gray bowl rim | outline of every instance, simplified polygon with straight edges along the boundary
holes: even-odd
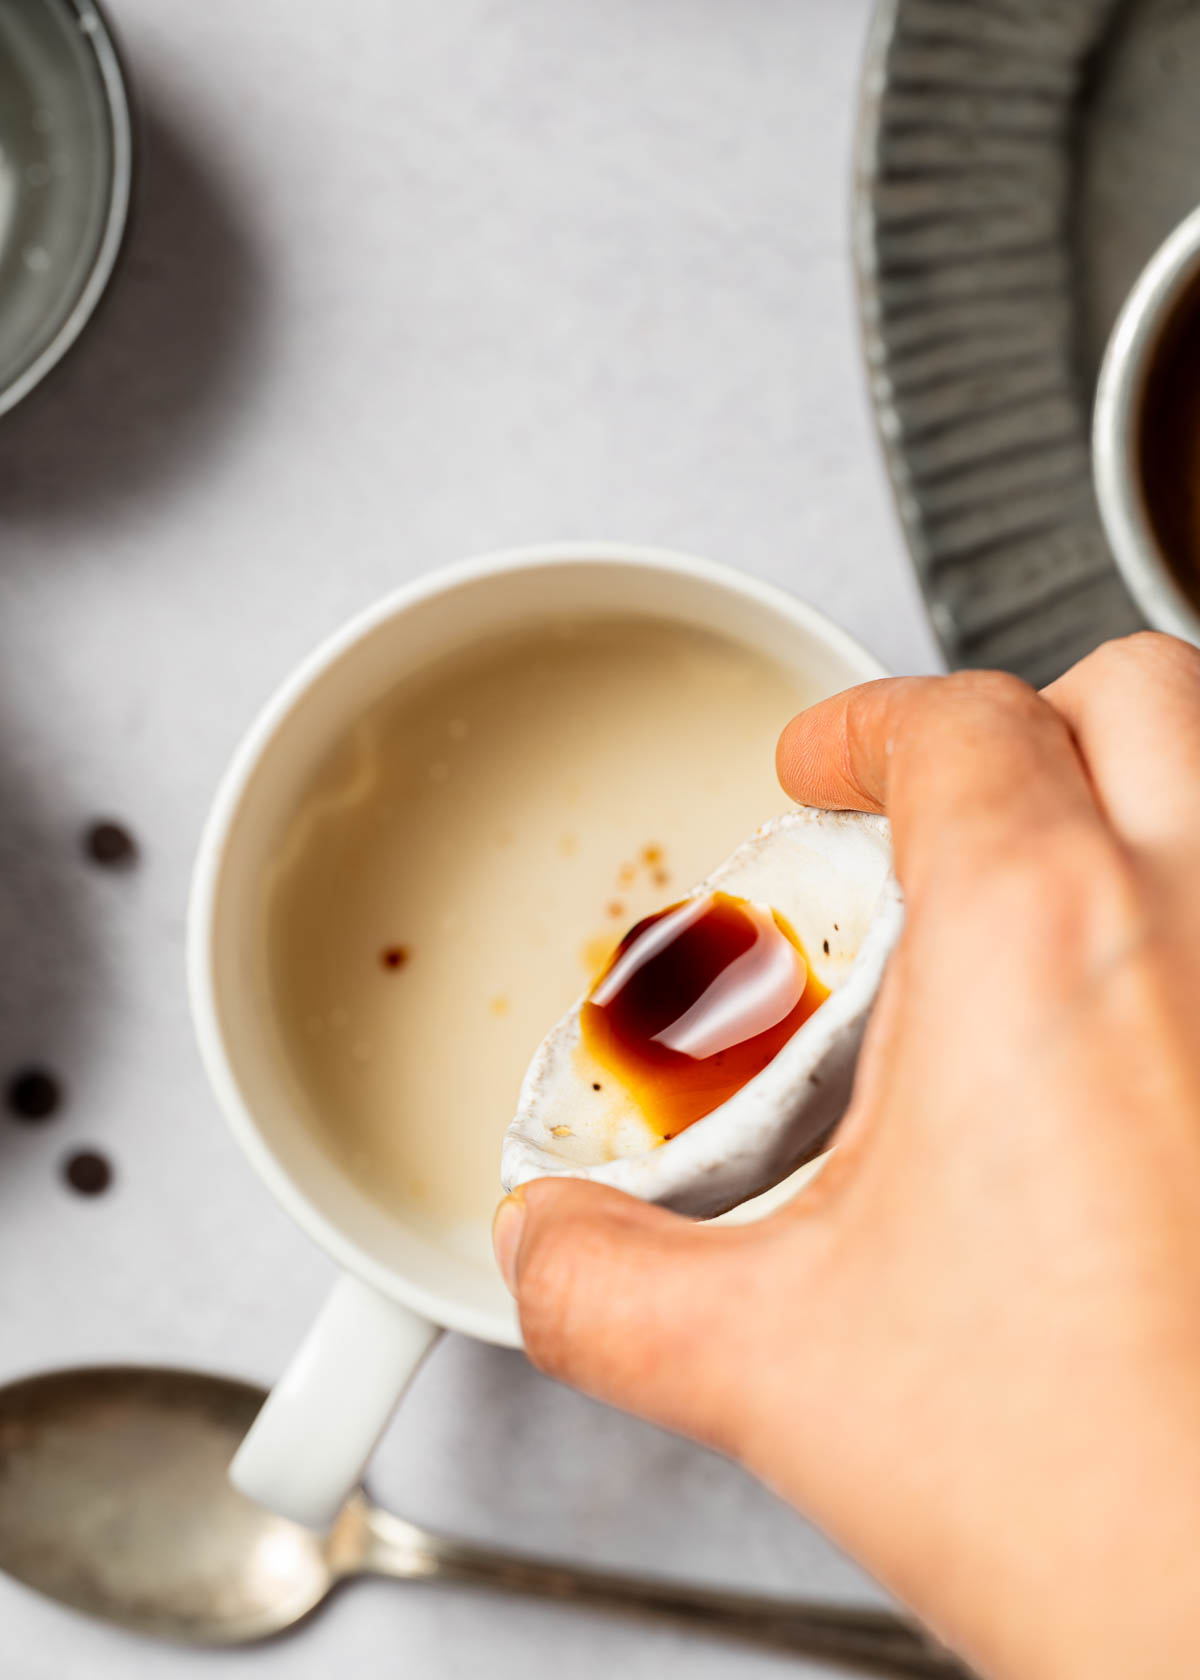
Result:
[[[127,81],[112,29],[95,0],[44,0],[45,4],[69,11],[92,52],[100,77],[112,138],[112,162],[108,185],[108,203],[103,229],[90,269],[68,313],[53,336],[0,391],[0,416],[8,412],[35,388],[69,351],[90,319],[112,276],[124,239],[132,195],[133,165],[133,123]]]

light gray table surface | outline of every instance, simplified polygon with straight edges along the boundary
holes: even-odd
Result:
[[[530,540],[604,536],[686,547],[788,585],[843,622],[897,670],[931,669],[937,660],[888,499],[860,369],[849,246],[849,165],[868,0],[374,0],[298,5],[293,0],[112,0],[143,110],[142,204],[123,268],[87,338],[45,389],[0,426],[0,1070],[45,1061],[69,1086],[64,1112],[39,1128],[0,1119],[0,1378],[70,1362],[123,1359],[192,1363],[269,1380],[292,1349],[331,1280],[331,1269],[246,1170],[214,1108],[193,1047],[183,981],[184,899],[197,835],[219,771],[258,703],[317,638],[395,583],[469,552]],[[875,1590],[798,1519],[726,1463],[548,1384],[517,1355],[447,1338],[401,1408],[374,1469],[375,1491],[417,1520],[531,1549],[759,1589],[854,1595]],[[231,1655],[175,1653],[84,1624],[0,1579],[0,1671],[7,1680],[380,1676],[760,1677],[799,1673],[798,1664],[634,1624],[452,1591],[374,1583],[350,1588],[297,1638]],[[84,865],[77,832],[100,813],[128,821],[145,848],[142,868],[122,877]],[[69,1193],[56,1176],[65,1151],[94,1142],[115,1159],[115,1189],[91,1202]]]

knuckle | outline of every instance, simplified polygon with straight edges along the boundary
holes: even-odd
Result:
[[[1028,684],[1011,673],[995,670],[965,670],[952,673],[944,679],[948,691],[959,699],[1021,715],[1036,712],[1039,708],[1037,694]]]
[[[1128,671],[1153,672],[1184,677],[1193,681],[1200,681],[1200,650],[1179,638],[1162,632],[1144,630],[1103,643],[1076,666],[1075,671],[1083,681],[1110,678]]]
[[[1018,677],[1006,672],[990,670],[966,670],[952,673],[941,679],[931,701],[961,725],[962,718],[973,716],[979,721],[992,720],[1006,728],[1034,729],[1044,725],[1047,710],[1045,703],[1035,690]]]
[[[900,739],[908,752],[915,752],[919,763],[921,754],[960,747],[965,735],[970,738],[977,729],[994,736],[1012,736],[1041,730],[1053,712],[1028,684],[1010,673],[990,670],[961,670],[922,683],[909,702]]]

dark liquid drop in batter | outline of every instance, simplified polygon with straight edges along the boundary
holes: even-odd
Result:
[[[830,994],[813,975],[800,945],[781,918],[765,907],[722,893],[711,893],[673,906],[638,923],[626,936],[581,1010],[583,1040],[594,1056],[626,1086],[651,1124],[667,1140],[722,1104],[761,1071]]]

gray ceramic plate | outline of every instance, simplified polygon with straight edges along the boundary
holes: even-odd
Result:
[[[954,665],[995,665],[1043,683],[1103,639],[1141,623],[1117,576],[1099,525],[1091,487],[1088,438],[1093,387],[1106,338],[1127,290],[1156,245],[1200,199],[1200,0],[883,0],[875,24],[864,85],[856,233],[867,355],[878,418],[908,540],[946,656]]]
[[[90,0],[0,0],[0,414],[10,409],[57,362],[82,329],[104,289],[119,250],[128,211],[131,170],[131,136],[128,104],[117,54],[102,17]]]

